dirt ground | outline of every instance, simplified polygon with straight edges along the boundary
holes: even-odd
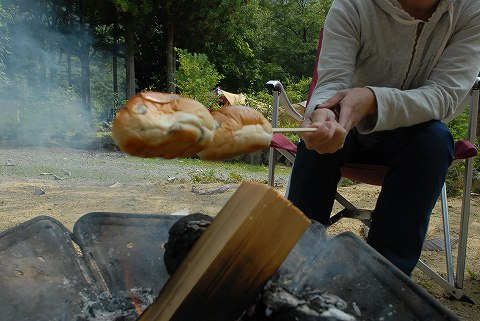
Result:
[[[55,218],[71,229],[78,218],[90,212],[157,213],[171,214],[177,212],[186,213],[201,212],[215,216],[232,195],[238,185],[219,178],[217,181],[206,183],[194,179],[196,174],[208,172],[210,176],[222,177],[229,169],[225,169],[219,164],[213,175],[211,169],[206,170],[200,165],[184,164],[180,161],[163,162],[159,163],[135,160],[120,153],[101,150],[91,151],[68,149],[0,149],[0,232],[40,215],[45,215]],[[469,321],[480,320],[480,197],[475,193],[472,199],[466,265],[467,269],[463,283],[463,293],[476,304],[455,300],[432,280],[416,269],[412,278],[442,303],[464,320]],[[340,188],[342,194],[359,206],[372,209],[378,192],[378,187],[358,184]],[[458,239],[460,220],[461,198],[456,197],[448,200],[453,239]],[[423,251],[422,258],[425,262],[441,273],[445,274],[443,251]],[[362,224],[357,221],[344,219],[328,230],[329,236],[348,230],[362,235]],[[442,236],[440,204],[433,211],[428,238],[433,239]],[[234,173],[246,180],[265,181],[267,172],[245,173],[238,169]],[[192,188],[202,191],[223,186],[230,187],[221,193],[202,195],[193,192]],[[277,178],[278,192],[284,194],[288,173]],[[456,262],[458,246],[454,246],[454,262]]]

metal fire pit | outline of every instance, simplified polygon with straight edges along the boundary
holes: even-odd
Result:
[[[168,239],[168,229],[181,217],[173,215],[145,215],[95,212],[84,215],[76,222],[72,233],[55,219],[44,216],[28,221],[0,234],[0,310],[1,320],[36,320],[40,321],[69,320],[128,320],[106,315],[102,317],[93,311],[95,306],[88,302],[105,301],[141,289],[149,289],[153,300],[169,278],[163,262],[164,245]],[[323,289],[349,302],[355,302],[356,312],[350,304],[346,311],[354,316],[357,311],[357,320],[461,320],[352,233],[346,232],[329,239],[313,224],[302,238],[278,271],[280,275],[295,271],[295,281],[291,286],[299,289],[307,285],[311,288]]]

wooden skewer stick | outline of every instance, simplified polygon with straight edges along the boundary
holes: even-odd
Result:
[[[308,132],[314,132],[318,129],[316,128],[272,128],[272,132],[275,133],[291,133]]]

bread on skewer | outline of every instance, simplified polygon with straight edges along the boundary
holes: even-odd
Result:
[[[153,92],[143,92],[131,98],[128,102],[117,114],[113,122],[112,131],[112,137],[121,150],[131,155],[141,157],[158,157],[169,159],[193,156],[207,146],[213,137],[214,133],[215,122],[207,108],[198,101],[172,94]]]
[[[220,160],[227,159],[270,147],[273,135],[271,125],[261,113],[250,107],[237,105],[224,107],[210,114],[207,108],[198,101],[173,94],[154,92],[143,92],[129,99],[127,104],[120,109],[113,122],[112,131],[112,137],[121,150],[131,155],[141,157],[159,157],[167,159],[189,157],[196,155],[205,160]]]
[[[215,160],[228,159],[240,155],[264,149],[270,146],[272,138],[272,128],[270,124],[261,113],[249,107],[236,105],[232,106],[226,106],[213,112],[212,115],[216,123],[216,127],[214,136],[211,142],[202,150],[198,154],[200,158],[207,160]]]

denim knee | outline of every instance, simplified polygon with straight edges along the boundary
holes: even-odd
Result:
[[[418,155],[425,160],[435,163],[443,160],[447,160],[449,165],[453,159],[454,151],[454,143],[453,136],[448,127],[443,123],[439,121],[430,121],[428,122],[412,126],[412,134],[415,135],[415,144],[417,148]]]

